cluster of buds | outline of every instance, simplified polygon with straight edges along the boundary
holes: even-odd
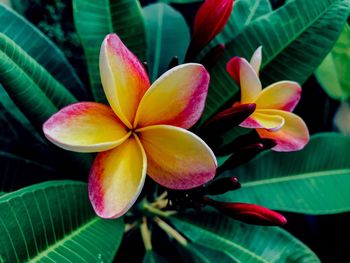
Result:
[[[221,195],[231,191],[239,189],[241,185],[236,177],[226,177],[224,178],[219,178],[214,180],[210,183],[194,189],[185,191],[168,191],[169,204],[169,208],[179,210],[188,208],[201,209],[205,206],[210,206],[214,208],[225,215],[248,224],[271,226],[282,226],[287,222],[284,216],[267,208],[253,204],[230,202],[222,202],[216,201],[208,197],[209,196]]]

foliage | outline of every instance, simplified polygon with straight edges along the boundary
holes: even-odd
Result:
[[[281,228],[248,225],[205,207],[202,197],[211,184],[184,192],[165,189],[149,179],[137,203],[124,217],[116,220],[104,220],[95,215],[88,199],[87,178],[92,155],[71,153],[58,149],[47,141],[42,132],[42,125],[50,116],[66,105],[79,101],[105,101],[99,73],[99,54],[101,42],[108,33],[116,32],[128,48],[134,52],[142,62],[147,61],[149,77],[153,81],[171,67],[183,63],[191,41],[192,21],[201,0],[169,0],[149,1],[127,0],[75,0],[71,1],[11,0],[12,8],[0,3],[0,188],[0,262],[46,261],[93,262],[127,261],[121,254],[140,254],[144,262],[176,262],[178,258],[188,262],[320,262],[317,256],[303,243]],[[206,65],[210,71],[211,83],[203,118],[192,130],[208,142],[217,155],[220,166],[214,182],[222,178],[237,177],[243,188],[211,196],[215,201],[244,202],[266,206],[271,209],[307,215],[326,215],[349,212],[350,138],[336,133],[316,134],[302,151],[288,153],[279,153],[268,150],[254,131],[228,125],[207,130],[208,120],[239,99],[239,88],[226,72],[226,62],[236,55],[249,60],[257,46],[263,46],[263,61],[260,76],[264,86],[280,80],[291,80],[303,84],[314,73],[327,94],[335,100],[348,100],[350,83],[348,71],[350,58],[349,25],[347,21],[350,9],[350,0],[279,1],[259,0],[236,0],[230,19],[223,31],[210,42],[193,62],[213,62]],[[207,55],[219,44],[225,44],[225,52],[216,57]],[[321,103],[315,94],[302,98],[302,104]],[[146,249],[136,249],[141,241],[140,234]],[[168,209],[169,199],[173,209],[178,210],[176,214]]]

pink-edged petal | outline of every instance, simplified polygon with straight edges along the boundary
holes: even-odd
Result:
[[[215,175],[217,163],[214,155],[210,148],[206,145],[204,141],[194,134],[184,129],[172,126],[164,125],[155,125],[138,130],[140,139],[147,155],[148,164],[147,172],[155,181],[164,186],[173,189],[190,189],[201,185],[212,179]]]
[[[116,218],[125,214],[136,201],[143,187],[146,175],[147,161],[145,153],[137,137],[133,136],[119,146],[112,150],[98,154],[93,164],[89,177],[88,188],[90,201],[97,215],[103,218]]]
[[[173,68],[165,73],[153,83],[151,87],[145,94],[140,103],[135,120],[135,127],[142,127],[159,124],[166,124],[184,128],[189,128],[194,125],[201,115],[204,108],[208,90],[210,75],[202,65],[193,63],[188,63]]]
[[[148,76],[143,66],[136,56],[125,46],[116,34],[107,35],[102,44],[100,54],[100,69],[101,79],[104,91],[111,106],[119,118],[131,129],[139,102],[150,85]]]
[[[272,139],[278,144],[271,150],[283,152],[296,151],[301,149],[308,143],[309,139],[309,134],[308,129],[306,125],[302,119],[298,116],[292,113],[284,111],[278,110],[270,110],[270,114],[274,114],[282,116],[285,120],[285,123],[282,128],[274,132],[263,129],[256,129],[261,138],[267,138]]]
[[[262,55],[262,46],[261,46],[257,48],[255,52],[254,52],[250,61],[250,63],[252,67],[255,71],[257,75],[259,75],[260,65],[261,67]]]
[[[256,105],[257,109],[277,109],[287,111],[293,111],[300,99],[302,90],[299,84],[295,82],[291,81],[281,81],[273,84],[269,86],[262,91],[258,97],[256,101]]]
[[[266,112],[262,111],[257,110],[252,114],[244,121],[240,124],[241,127],[250,128],[262,128],[267,129],[271,131],[276,131],[278,130],[284,125],[285,121],[283,117],[277,114],[270,114],[269,112],[265,113]]]
[[[258,76],[252,66],[244,58],[234,57],[227,64],[226,68],[228,72],[233,79],[240,84],[241,94],[241,104],[250,103],[254,103],[262,89],[262,86]]]
[[[123,123],[118,118],[110,107],[99,103],[91,102],[79,102],[65,107],[48,119],[43,126],[43,131],[45,135],[51,142],[64,149],[79,152],[97,152],[109,150],[117,146],[126,140],[130,134]]]

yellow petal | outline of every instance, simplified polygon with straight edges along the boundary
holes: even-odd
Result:
[[[244,121],[240,124],[241,127],[250,128],[262,128],[275,131],[279,129],[283,126],[285,122],[284,118],[277,114],[270,114],[269,110],[268,112],[262,110],[257,110],[252,114]]]
[[[276,110],[270,110],[268,114],[273,114],[281,116],[285,119],[285,123],[282,128],[275,132],[264,129],[256,129],[261,138],[266,138],[273,139],[277,144],[272,150],[284,152],[295,151],[302,149],[308,143],[309,139],[309,132],[307,127],[303,120],[298,116],[292,113],[286,111]]]
[[[233,57],[227,64],[226,69],[230,75],[236,82],[240,83],[241,95],[241,103],[244,104],[250,103],[254,103],[262,89],[261,83],[257,74],[252,66],[248,62],[248,61],[243,58],[237,57]]]
[[[119,120],[110,107],[99,103],[89,102],[82,102],[67,106],[52,116],[44,123],[43,127],[44,135],[52,142],[63,149],[79,152],[97,152],[109,150],[117,146],[126,140],[130,134],[123,123]]]
[[[137,137],[130,137],[126,142],[112,150],[98,154],[93,164],[89,178],[89,197],[95,211],[100,217],[107,218],[116,218],[121,216],[126,213],[135,202],[141,191],[145,181],[147,165],[147,161],[145,153]]]
[[[189,128],[194,125],[196,121],[200,118],[204,108],[209,84],[209,75],[205,68],[199,64],[190,63],[175,67],[165,73],[157,80],[153,83],[151,87],[146,93],[140,103],[135,120],[135,127],[143,127],[158,124],[166,124],[184,128]]]
[[[277,109],[287,111],[293,111],[300,99],[301,95],[301,88],[299,84],[295,82],[289,81],[280,81],[269,86],[262,91],[256,101],[256,105],[257,109]]]
[[[258,76],[259,74],[259,70],[261,65],[262,57],[262,46],[258,47],[252,56],[250,63],[252,67]]]
[[[103,85],[104,91],[111,106],[119,118],[130,128],[133,122],[138,105],[142,97],[150,85],[148,76],[143,66],[135,55],[124,45],[116,34],[108,34],[102,44],[100,54],[100,68],[101,80]]]
[[[147,155],[148,164],[147,173],[158,183],[166,187],[174,189],[190,189],[201,185],[209,181],[214,177],[216,169],[216,160],[214,155],[210,148],[206,145],[204,141],[194,134],[184,129],[172,126],[164,125],[155,125],[138,130],[139,136]]]

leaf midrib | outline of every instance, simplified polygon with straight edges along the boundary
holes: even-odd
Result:
[[[198,226],[192,224],[187,222],[180,219],[176,219],[174,220],[178,220],[184,224],[198,229],[198,228],[201,230],[200,231],[204,232],[208,235],[215,239],[215,238],[226,244],[231,245],[241,251],[260,261],[260,262],[267,263],[269,262],[267,261],[261,257],[247,249],[238,244],[231,241],[213,233],[203,228],[199,228]],[[217,250],[221,252],[225,253],[228,252],[224,250],[219,247],[217,247]],[[201,244],[206,247],[209,245],[201,243]]]
[[[74,237],[79,235],[80,233],[88,228],[99,220],[101,220],[97,217],[94,218],[88,221],[83,225],[64,237],[64,238],[55,243],[51,245],[40,253],[30,260],[32,262],[39,262],[42,258],[46,257],[49,253],[54,251],[54,250],[62,245],[66,242],[70,240]]]
[[[265,179],[261,180],[248,182],[246,183],[242,182],[242,184],[243,188],[252,187],[254,187],[260,185],[276,184],[277,183],[294,181],[317,177],[317,178],[321,177],[338,175],[349,174],[350,174],[350,168],[346,169],[340,169],[321,171],[306,173],[304,173],[296,175],[295,174],[283,177]]]

